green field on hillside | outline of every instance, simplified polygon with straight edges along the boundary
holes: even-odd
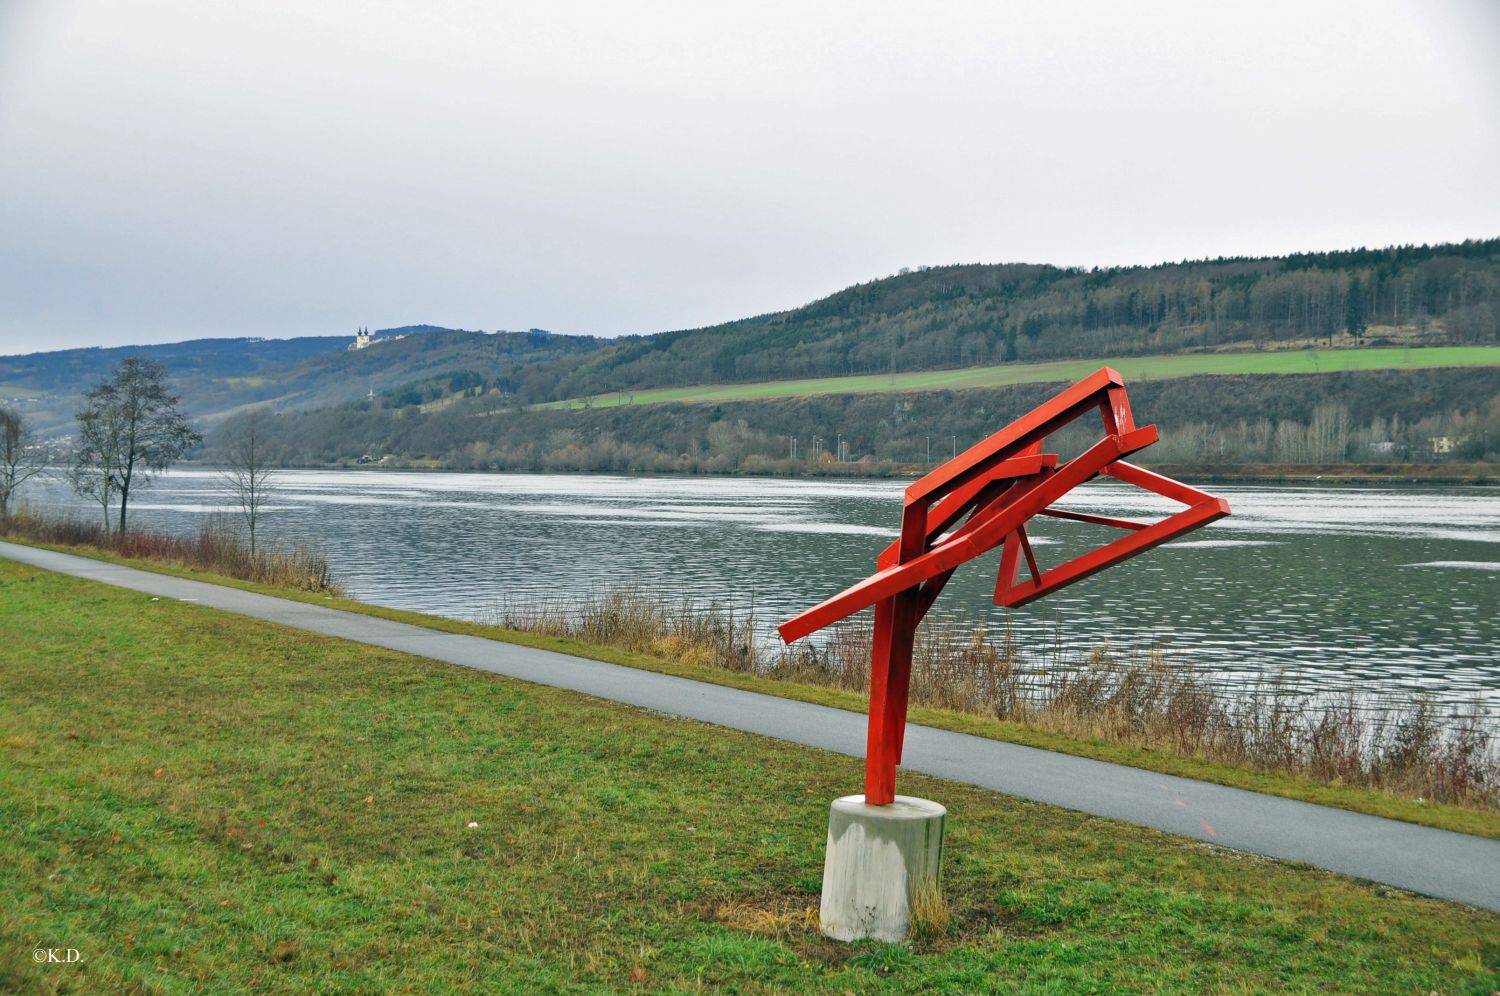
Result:
[[[1059,361],[934,371],[654,389],[565,401],[538,406],[542,408],[580,408],[675,402],[712,402],[834,394],[991,388],[1026,383],[1075,381],[1106,365],[1132,380],[1177,378],[1197,375],[1310,374],[1350,371],[1475,366],[1500,366],[1500,347],[1467,346],[1412,349],[1321,349],[1260,352],[1183,354]]]
[[[0,562],[0,898],[0,991],[735,991],[739,992],[1236,991],[1488,992],[1500,984],[1500,916],[910,774],[902,786],[950,805],[945,889],[954,917],[946,935],[907,945],[837,945],[820,939],[813,922],[828,801],[860,783],[859,761],[518,682]],[[34,949],[76,948],[76,964],[36,964]]]

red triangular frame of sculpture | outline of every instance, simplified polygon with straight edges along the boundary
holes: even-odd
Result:
[[[878,556],[876,574],[783,623],[778,630],[788,644],[873,605],[875,609],[865,799],[878,806],[894,800],[895,773],[904,739],[912,650],[916,628],[957,567],[1000,546],[1001,552],[994,602],[1007,607],[1021,606],[1231,513],[1227,501],[1127,462],[1125,458],[1157,441],[1156,426],[1136,428],[1122,377],[1104,367],[921,478],[906,489],[900,538]],[[1060,497],[1101,474],[1183,504],[1185,509],[1152,524],[1052,508]],[[1122,529],[1126,535],[1049,570],[1041,571],[1026,533],[1026,522],[1039,515]],[[1066,463],[1042,450],[1047,436],[1096,410],[1103,418],[1104,438]],[[1024,560],[1029,576],[1019,575]]]

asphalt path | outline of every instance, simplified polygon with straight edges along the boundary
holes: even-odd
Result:
[[[1434,897],[1500,912],[1500,841],[1430,828],[1139,769],[911,724],[906,733],[903,769],[1286,861],[1299,862]],[[475,637],[448,633],[379,618],[111,564],[87,558],[0,542],[0,557],[162,598],[173,598],[306,631],[416,655],[690,719],[853,756],[863,756],[866,720],[862,714]]]

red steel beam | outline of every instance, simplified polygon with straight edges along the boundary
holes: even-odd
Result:
[[[924,500],[930,502],[962,485],[988,467],[1043,439],[1052,432],[1103,402],[1112,402],[1108,389],[1123,386],[1123,380],[1117,372],[1106,367],[1085,378],[1032,411],[953,459],[941,465],[908,487],[905,500],[908,505]],[[1134,427],[1127,400],[1115,417],[1117,422]]]
[[[1146,528],[1149,524],[1132,520],[1119,519],[1049,508],[1037,513],[1042,516],[1108,526],[1126,529],[1137,530]],[[1101,473],[1109,474],[1110,468],[1105,468]]]
[[[1018,584],[996,597],[996,604],[1006,607],[1020,607],[1042,596],[1083,579],[1104,569],[1230,514],[1227,500],[1214,498],[1119,539],[1044,573],[1030,585]]]

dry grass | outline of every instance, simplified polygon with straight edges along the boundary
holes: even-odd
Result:
[[[951,925],[952,913],[938,883],[929,881],[918,886],[912,898],[910,921],[910,936],[916,943],[930,943],[946,937]]]
[[[1485,809],[1500,808],[1500,764],[1493,725],[1480,705],[1459,712],[1423,697],[1378,701],[1350,693],[1340,696],[1318,695],[1274,681],[1255,686],[1218,685],[1188,663],[1154,650],[1120,653],[1105,644],[1071,656],[1054,640],[1023,648],[1012,628],[993,636],[982,627],[935,620],[920,628],[913,659],[912,704],[949,709],[1022,724],[1051,733],[1175,753],[1251,770],[1292,773],[1327,784],[1377,789],[1416,799]],[[499,607],[492,622],[504,627],[632,650],[705,666],[857,692],[868,688],[871,633],[867,625],[852,622],[834,628],[824,641],[777,651],[757,641],[755,619],[714,603],[673,602],[626,588],[575,601]]]
[[[737,614],[732,608],[717,603],[671,602],[632,588],[616,589],[579,600],[558,600],[540,603],[511,602],[500,605],[486,622],[507,629],[575,639],[588,643],[619,648],[737,672],[754,672],[763,669],[763,652],[756,646],[753,616]]]
[[[738,897],[716,903],[710,911],[710,919],[733,929],[758,936],[784,940],[820,930],[819,897],[808,894],[773,895],[759,897]]]
[[[313,544],[304,544],[288,549],[259,549],[252,553],[231,520],[223,516],[208,516],[195,534],[184,536],[134,528],[124,533],[106,531],[101,525],[73,518],[46,516],[23,507],[15,515],[0,521],[0,536],[51,544],[89,548],[125,557],[196,570],[279,587],[338,595],[343,594],[343,586],[333,578],[325,551]]]

